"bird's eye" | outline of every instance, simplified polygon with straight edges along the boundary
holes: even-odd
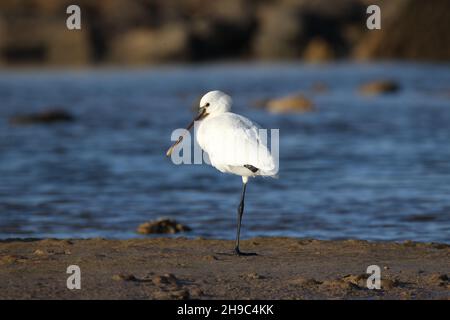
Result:
[[[210,105],[210,103],[206,103],[205,107],[209,107]]]

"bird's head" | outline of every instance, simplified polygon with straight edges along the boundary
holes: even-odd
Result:
[[[213,116],[227,112],[231,109],[232,100],[231,97],[224,93],[216,90],[217,91],[211,91],[207,93],[201,98],[199,108],[199,113],[185,129],[189,131],[193,127],[195,122],[203,119],[210,115]],[[172,145],[166,153],[167,157],[171,155],[175,147],[183,140],[183,136],[180,136],[178,140]]]
[[[217,91],[211,91],[207,93],[202,97],[200,101],[199,110],[200,114],[205,112],[205,118],[208,114],[213,116],[230,111],[232,103],[232,100],[230,96],[220,91],[216,90]]]

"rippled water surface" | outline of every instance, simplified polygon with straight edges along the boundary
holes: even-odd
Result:
[[[265,128],[280,128],[280,173],[278,179],[255,179],[249,184],[242,236],[291,236],[329,239],[356,238],[375,240],[405,240],[450,242],[450,65],[419,65],[390,63],[373,65],[342,64],[318,66],[288,65],[226,65],[187,67],[170,67],[134,71],[112,70],[66,72],[62,71],[3,71],[0,75],[0,238],[17,237],[96,237],[125,238],[137,236],[135,230],[140,223],[160,217],[172,217],[192,227],[193,231],[186,235],[232,239],[235,231],[235,215],[241,184],[240,177],[221,174],[211,167],[196,165],[175,166],[164,155],[173,129],[185,126],[192,118],[192,103],[203,93],[211,89],[220,89],[231,94],[235,101],[234,111],[250,117]],[[314,101],[318,111],[304,114],[276,115],[251,107],[255,100],[301,91]],[[63,107],[75,115],[76,122],[50,125],[12,125],[7,121],[12,115],[42,110],[51,107]],[[360,84],[375,79],[394,79],[402,88],[397,94],[369,98],[360,95],[357,89]],[[311,90],[317,82],[329,87],[324,93]]]

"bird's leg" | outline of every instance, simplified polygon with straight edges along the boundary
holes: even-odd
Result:
[[[237,230],[236,237],[235,252],[236,254],[240,254],[241,253],[239,249],[240,233],[241,224],[243,213],[244,207],[244,203],[246,187],[246,183],[243,183],[243,187],[240,201],[237,212]]]
[[[239,248],[240,232],[242,218],[244,210],[244,203],[246,188],[247,182],[245,181],[243,182],[243,186],[240,203],[238,207],[237,214],[237,227],[236,240],[234,252],[237,255],[242,255],[247,256],[252,255],[256,255],[256,253],[245,253],[241,252]]]

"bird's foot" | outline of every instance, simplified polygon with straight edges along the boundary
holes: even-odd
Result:
[[[256,253],[251,253],[245,252],[241,252],[237,246],[234,250],[234,254],[238,256],[255,256],[258,254]]]

